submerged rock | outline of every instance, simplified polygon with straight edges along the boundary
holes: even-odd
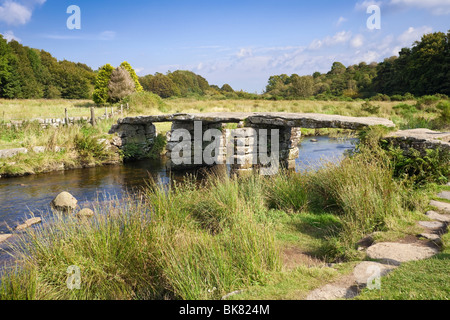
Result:
[[[11,236],[12,238],[12,234],[0,234],[0,243],[4,242],[10,238]]]
[[[75,210],[77,206],[77,199],[67,192],[61,192],[51,203],[51,205],[54,210],[65,212],[69,212]]]
[[[38,224],[42,222],[42,219],[38,217],[34,217],[36,218],[32,218],[25,221],[25,223],[18,226],[16,228],[17,231],[23,230],[28,228],[36,224]]]

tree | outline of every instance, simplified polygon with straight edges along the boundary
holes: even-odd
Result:
[[[296,97],[305,98],[312,96],[314,92],[314,81],[312,76],[303,76],[301,77],[296,74],[291,75],[291,92],[292,96]]]
[[[168,98],[168,97],[180,95],[180,91],[172,80],[167,76],[160,73],[156,73],[155,76],[151,77],[147,84],[147,90],[154,93],[158,95],[162,98]]]
[[[234,93],[234,91],[232,87],[228,84],[224,84],[220,90],[223,92]]]
[[[110,102],[116,102],[135,92],[135,83],[130,74],[128,70],[121,66],[114,70],[111,74],[111,78],[108,85],[108,93]]]
[[[125,68],[129,73],[131,77],[135,84],[135,92],[139,92],[143,91],[143,87],[141,85],[139,81],[139,79],[135,72],[135,71],[132,67],[128,62],[125,61],[119,66]]]
[[[20,90],[20,83],[17,72],[17,57],[13,53],[6,40],[0,35],[0,96],[4,98],[15,98]]]
[[[114,71],[114,66],[113,68],[110,64],[106,64],[99,69],[98,72],[96,79],[95,84],[93,95],[93,99],[96,104],[103,104],[107,103],[109,99],[108,90],[108,85],[110,81],[112,72]]]

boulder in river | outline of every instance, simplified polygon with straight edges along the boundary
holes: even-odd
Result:
[[[73,197],[70,193],[66,192],[61,192],[51,203],[51,205],[54,210],[65,212],[70,212],[76,209],[77,205],[77,201],[75,197]]]
[[[89,208],[85,208],[81,210],[76,214],[77,219],[78,218],[81,219],[90,218],[94,216],[94,212],[90,209]]]

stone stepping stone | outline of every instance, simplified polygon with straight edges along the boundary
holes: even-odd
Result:
[[[438,245],[440,245],[442,244],[442,240],[439,235],[435,234],[425,233],[423,233],[418,236],[421,237],[431,241]]]
[[[443,191],[441,192],[437,195],[438,197],[443,199],[450,200],[450,191]]]
[[[379,262],[365,261],[358,264],[354,269],[353,274],[357,283],[359,287],[366,287],[369,280],[373,279],[373,277],[380,277],[384,276],[396,268],[396,266],[378,263]]]
[[[395,243],[378,243],[368,248],[366,253],[369,258],[374,260],[378,260],[383,263],[391,265],[399,265],[404,262],[420,260],[432,257],[433,256],[438,253],[438,249],[419,245],[415,244]]]
[[[426,214],[430,219],[442,222],[445,222],[450,223],[450,215],[446,214],[441,214],[435,211],[428,211]]]
[[[311,292],[306,298],[305,300],[328,300],[347,299],[355,298],[358,294],[357,290],[352,288],[335,285],[328,284]]]
[[[439,201],[432,200],[431,202],[430,200],[430,205],[434,207],[436,207],[438,212],[446,214],[450,214],[450,203],[443,202]]]
[[[2,243],[6,241],[13,236],[11,235],[13,234],[0,234],[0,243]]]
[[[423,227],[430,229],[435,229],[433,230],[445,228],[445,223],[438,221],[419,221],[418,224]]]

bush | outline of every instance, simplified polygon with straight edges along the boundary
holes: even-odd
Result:
[[[142,92],[134,93],[124,99],[122,103],[128,103],[130,107],[134,112],[142,114],[153,110],[157,110],[160,112],[168,112],[169,110],[167,106],[161,98],[157,95],[153,93],[145,91],[140,91]]]
[[[435,129],[446,129],[450,128],[450,101],[441,101],[436,107],[439,111],[440,109],[440,114],[438,118],[434,120],[434,125]]]
[[[400,95],[393,95],[390,97],[391,101],[403,101],[407,100],[404,96]]]
[[[407,152],[399,148],[387,147],[389,157],[390,157],[394,170],[394,177],[406,180],[417,186],[423,185],[427,183],[447,183],[450,179],[450,154],[448,151],[439,149],[427,149],[425,154],[421,154],[417,149],[411,149]]]
[[[75,147],[78,152],[82,158],[91,159],[93,158],[98,159],[102,159],[105,154],[105,146],[98,142],[98,138],[80,133],[75,136],[74,141]]]
[[[378,93],[378,94],[370,98],[371,101],[389,101],[391,100],[389,96],[385,94],[382,94]]]
[[[420,97],[417,101],[416,106],[419,110],[423,110],[427,107],[429,107],[437,103],[437,102],[442,99],[438,96],[434,95],[427,95]]]
[[[367,112],[371,114],[377,114],[379,111],[380,110],[380,106],[376,105],[372,105],[371,103],[366,101],[366,102],[362,104],[361,109],[363,111]]]

